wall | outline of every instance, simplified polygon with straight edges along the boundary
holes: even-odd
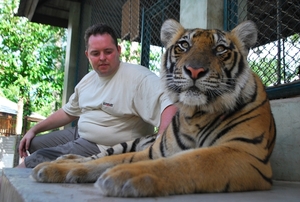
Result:
[[[13,166],[14,160],[14,156],[16,144],[16,136],[12,136],[8,137],[0,136],[0,170],[3,168],[12,168]]]
[[[272,111],[275,119],[277,134],[275,147],[273,153],[271,157],[271,162],[273,169],[273,179],[281,180],[296,181],[300,181],[300,96],[295,98],[272,100],[271,103]]]

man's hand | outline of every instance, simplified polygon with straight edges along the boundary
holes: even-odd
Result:
[[[19,154],[22,159],[22,157],[26,157],[28,156],[27,152],[29,148],[31,141],[35,136],[35,133],[30,130],[24,135],[24,136],[20,142],[19,149]]]

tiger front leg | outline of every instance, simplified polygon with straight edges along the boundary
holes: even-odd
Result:
[[[54,161],[41,163],[32,170],[32,176],[36,181],[41,182],[70,183],[91,182],[95,182],[98,178],[106,169],[114,166],[118,164],[129,162],[132,160],[132,153],[127,153],[125,154],[104,157],[96,160],[92,160],[87,162],[82,163],[78,163],[71,160],[67,160],[64,162],[58,162]]]
[[[192,165],[195,159],[189,159],[190,155],[184,156],[177,155],[176,157],[162,158],[154,160],[149,160],[119,165],[106,170],[98,179],[95,185],[100,191],[101,195],[123,197],[146,197],[163,196],[175,194],[181,194],[194,193],[195,189],[195,182],[197,179],[190,176],[190,173],[193,169]]]
[[[74,162],[67,159],[64,163],[55,161],[51,162],[45,162],[38,165],[33,169],[31,175],[35,180],[39,182],[56,183],[82,183],[95,182],[100,175],[108,168],[114,166],[114,164],[106,163],[105,162],[97,163],[96,160],[83,163]]]
[[[98,179],[95,184],[95,187],[99,188],[102,195],[110,196],[125,197],[133,197],[156,196],[164,196],[169,194],[168,188],[164,187],[168,184],[162,176],[168,172],[162,161],[166,159],[161,159],[159,160],[153,160],[139,162],[130,164],[126,164],[118,165],[105,171]],[[176,184],[174,181],[174,185]]]
[[[212,148],[198,149],[186,151],[171,157],[139,162],[128,164],[118,165],[104,172],[94,185],[100,189],[101,194],[109,196],[128,197],[146,197],[161,196],[179,194],[189,194],[203,192],[227,192],[257,190],[265,190],[270,189],[272,182],[269,180],[272,175],[270,164],[263,164],[259,161],[246,153],[226,147],[216,147]],[[252,165],[258,166],[257,168]]]

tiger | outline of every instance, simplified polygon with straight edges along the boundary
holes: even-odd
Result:
[[[178,109],[166,130],[158,136],[154,142],[144,150],[102,157],[95,160],[79,163],[68,160],[60,162],[44,162],[34,168],[31,175],[38,182],[61,183],[93,183],[102,195],[120,197],[151,197],[198,193],[236,192],[258,190],[268,190],[272,188],[272,171],[270,159],[274,146],[276,137],[276,128],[269,101],[265,88],[259,77],[250,69],[247,58],[251,47],[255,46],[257,39],[257,29],[255,23],[251,21],[244,21],[230,31],[224,31],[217,29],[185,29],[180,23],[173,19],[168,19],[161,26],[161,41],[165,48],[161,61],[161,79],[165,91]]]
[[[133,140],[114,145],[104,150],[97,154],[88,157],[84,157],[80,155],[72,154],[68,154],[61,156],[57,158],[56,163],[62,162],[66,162],[66,160],[71,160],[72,162],[76,162],[80,163],[98,159],[107,156],[115,155],[124,153],[141,151],[147,148],[154,142],[158,135],[157,133],[155,134],[140,137]]]

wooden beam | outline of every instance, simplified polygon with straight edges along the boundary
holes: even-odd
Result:
[[[30,22],[35,12],[37,6],[39,2],[39,0],[28,0],[26,5],[25,8],[24,14],[26,18],[27,17],[29,20]]]

